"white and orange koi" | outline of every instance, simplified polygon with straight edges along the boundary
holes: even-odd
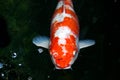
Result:
[[[79,41],[79,33],[80,29],[78,19],[73,7],[73,4],[71,0],[59,0],[58,3],[58,4],[54,13],[53,16],[51,23],[50,32],[50,39],[46,37],[40,36],[36,36],[38,37],[33,38],[33,43],[37,46],[43,47],[49,49],[49,50],[51,57],[52,60],[54,64],[56,69],[67,69],[71,68],[72,65],[77,58],[79,52],[81,48],[83,48],[94,45],[95,43],[95,41],[93,40],[85,40]]]

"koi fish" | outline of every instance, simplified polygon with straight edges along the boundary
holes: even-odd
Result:
[[[83,40],[79,41],[79,33],[80,29],[78,19],[76,14],[74,10],[72,0],[59,0],[56,8],[52,18],[50,30],[50,38],[43,36],[38,36],[34,38],[33,39],[33,44],[35,44],[37,46],[43,47],[49,49],[49,50],[53,64],[54,64],[56,69],[70,69],[73,63],[74,63],[78,56],[78,54],[80,50],[81,49],[86,47],[91,46],[95,44],[95,41],[93,40]],[[41,52],[42,50],[40,49],[37,51]]]

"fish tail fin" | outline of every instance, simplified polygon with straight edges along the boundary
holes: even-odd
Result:
[[[74,0],[57,0],[60,1],[65,1],[70,2]]]
[[[58,0],[58,2],[63,1],[64,4],[71,5],[73,8],[73,5],[72,0]]]

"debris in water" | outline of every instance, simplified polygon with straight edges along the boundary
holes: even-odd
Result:
[[[22,66],[21,62],[20,64],[17,65]]]
[[[4,68],[3,67],[3,63],[0,63],[0,69]]]
[[[28,80],[32,80],[32,77],[30,76],[29,75]]]
[[[1,73],[1,76],[4,77],[4,73]]]
[[[42,53],[43,51],[42,47],[41,49],[40,47],[38,50],[39,53]]]
[[[12,55],[12,58],[16,58],[17,56],[18,55],[14,52]]]

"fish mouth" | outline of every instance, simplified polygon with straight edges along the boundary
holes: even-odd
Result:
[[[55,68],[58,69],[71,69],[71,66],[63,67],[61,67],[57,65],[55,65]]]
[[[54,64],[56,69],[70,69],[71,67],[71,65],[70,64],[65,62],[62,58],[58,59],[54,59],[52,56],[53,65]]]

